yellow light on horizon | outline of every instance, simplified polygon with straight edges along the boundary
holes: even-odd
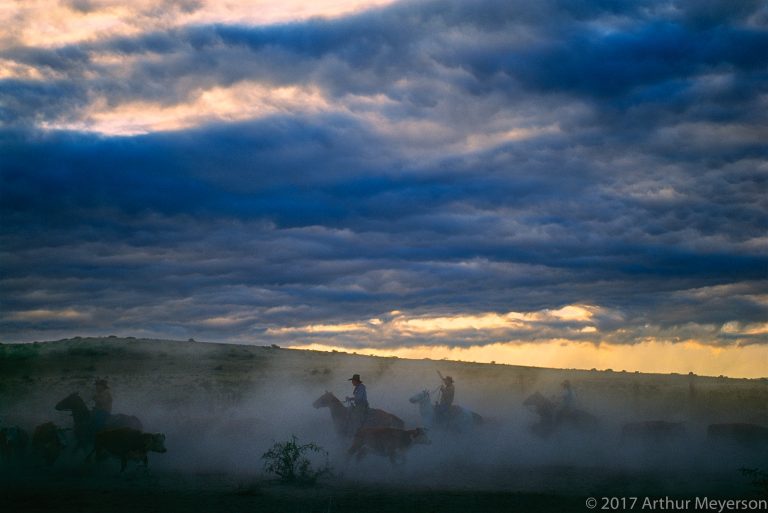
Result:
[[[677,343],[653,341],[629,345],[611,344],[596,344],[563,340],[552,340],[547,342],[524,343],[499,343],[482,346],[450,347],[443,345],[382,348],[367,347],[352,349],[343,346],[315,343],[286,346],[295,349],[326,351],[356,352],[375,356],[438,360],[443,359],[470,362],[507,364],[538,367],[572,369],[590,369],[653,373],[675,373],[686,374],[690,372],[700,375],[752,378],[768,377],[768,348],[762,345],[738,346],[710,346],[691,341]]]

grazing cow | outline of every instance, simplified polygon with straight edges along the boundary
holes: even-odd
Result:
[[[352,444],[348,451],[348,457],[356,453],[358,462],[363,458],[368,449],[379,455],[388,457],[393,464],[405,461],[405,453],[412,444],[432,444],[426,435],[426,430],[422,428],[407,430],[395,428],[361,428],[356,433]]]
[[[626,423],[621,427],[621,435],[622,441],[635,440],[639,441],[654,442],[670,441],[683,437],[686,433],[684,422],[653,421],[642,421]]]
[[[52,465],[59,457],[63,449],[66,447],[66,443],[64,434],[65,430],[57,426],[52,422],[47,422],[36,427],[33,432],[32,439],[32,448],[35,453],[40,454],[48,465]]]
[[[121,473],[125,470],[128,459],[143,461],[145,469],[149,467],[147,455],[149,451],[161,453],[168,452],[164,444],[166,435],[146,433],[130,428],[118,428],[101,431],[95,434],[94,448],[85,460],[89,460],[95,455],[100,459],[107,453],[121,459]]]
[[[707,429],[707,438],[712,441],[716,441],[730,443],[734,443],[746,447],[760,448],[761,447],[768,447],[768,427],[747,423],[724,423],[720,424],[710,424]]]

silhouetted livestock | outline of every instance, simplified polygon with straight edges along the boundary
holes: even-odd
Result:
[[[69,411],[72,413],[76,443],[75,450],[84,449],[91,446],[97,430],[94,424],[93,419],[92,411],[88,409],[84,401],[76,391],[57,403],[55,407],[56,411]],[[122,414],[111,414],[107,419],[102,429],[129,428],[141,431],[142,425],[138,418],[134,416]]]
[[[429,428],[435,427],[458,433],[466,433],[483,424],[483,418],[478,414],[468,409],[458,405],[452,405],[442,418],[436,414],[435,406],[432,402],[429,390],[423,390],[409,398],[409,402],[418,405],[422,423]]]
[[[713,441],[738,444],[745,447],[760,448],[768,448],[768,427],[758,425],[749,423],[721,423],[719,424],[710,424],[707,429],[707,436],[708,440]]]
[[[393,428],[361,428],[355,435],[353,442],[348,451],[348,456],[357,455],[357,461],[361,460],[369,449],[375,453],[389,458],[392,463],[405,460],[405,452],[414,444],[430,444],[431,442],[426,434],[426,430],[419,428],[408,430]]]
[[[344,406],[336,396],[330,392],[327,391],[312,403],[315,408],[329,407],[333,423],[337,434],[344,436],[349,436],[354,435],[356,426],[351,417],[351,409]],[[376,427],[388,427],[400,429],[404,428],[404,423],[402,419],[394,415],[379,409],[369,408],[364,417],[361,428]]]
[[[47,422],[36,427],[33,432],[32,439],[32,448],[34,453],[40,455],[48,465],[52,465],[59,457],[62,451],[66,447],[66,443],[64,434],[65,430],[59,427],[52,422]]]
[[[523,405],[529,408],[538,415],[539,420],[531,426],[531,431],[538,436],[547,437],[562,429],[569,429],[581,431],[592,431],[599,427],[598,418],[586,411],[581,409],[559,405],[554,401],[544,396],[540,392],[535,392],[523,401]]]
[[[157,433],[152,434],[129,428],[118,428],[98,432],[95,436],[94,447],[86,460],[90,460],[94,455],[100,459],[108,454],[121,459],[121,472],[125,470],[128,460],[138,460],[144,463],[145,468],[148,468],[148,461],[147,452],[165,453],[165,435]]]

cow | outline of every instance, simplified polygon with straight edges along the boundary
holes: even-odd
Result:
[[[407,430],[395,428],[361,428],[356,433],[352,444],[348,450],[348,458],[356,454],[357,461],[361,460],[369,449],[375,453],[389,458],[392,464],[405,461],[405,452],[414,444],[432,444],[426,434],[426,430],[422,428]]]
[[[757,448],[764,447],[768,448],[768,427],[747,423],[722,423],[718,424],[710,424],[707,429],[707,440],[728,443],[733,443],[745,447]]]
[[[148,466],[148,459],[147,455],[149,451],[161,453],[167,452],[165,445],[165,435],[158,433],[146,433],[130,428],[116,428],[98,432],[95,436],[94,447],[85,460],[90,462],[94,456],[100,459],[107,453],[121,460],[121,473],[125,470],[129,459],[142,461],[146,470]]]
[[[649,442],[661,442],[675,440],[684,437],[686,433],[685,423],[681,422],[657,421],[626,422],[621,429],[621,435],[622,441],[635,440]]]
[[[47,422],[36,427],[33,432],[31,445],[34,452],[41,455],[46,464],[51,465],[58,459],[62,451],[66,446],[65,429],[59,427],[52,422]]]

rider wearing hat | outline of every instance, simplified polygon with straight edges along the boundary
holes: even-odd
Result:
[[[443,377],[441,373],[438,370],[438,374],[443,382],[439,391],[439,398],[435,408],[436,417],[438,422],[446,421],[454,399],[455,391],[452,377],[450,376]]]
[[[352,397],[349,396],[345,399],[351,404],[350,417],[351,425],[353,433],[357,431],[363,424],[367,415],[369,406],[368,404],[366,387],[362,382],[359,374],[355,374],[347,381],[351,381],[354,387]]]
[[[97,379],[95,383],[95,392],[93,397],[94,403],[94,407],[92,411],[92,421],[94,429],[97,431],[104,427],[111,414],[112,406],[112,396],[107,381],[103,379]]]

